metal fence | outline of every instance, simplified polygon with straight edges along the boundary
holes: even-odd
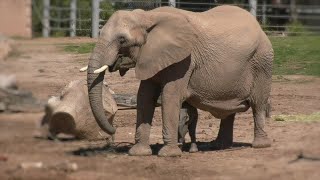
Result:
[[[201,12],[223,4],[219,3],[188,2],[171,0],[124,0],[120,1],[114,0],[93,0],[85,7],[79,7],[77,4],[77,0],[70,0],[69,6],[60,7],[50,5],[50,0],[43,0],[43,8],[41,13],[42,33],[43,37],[48,37],[54,32],[62,31],[71,36],[86,36],[97,37],[99,33],[99,30],[111,15],[117,10],[123,9],[128,10],[139,9],[150,10],[162,6],[170,6],[196,12]],[[256,17],[265,32],[269,34],[320,34],[320,5],[271,4],[267,4],[265,0],[263,0],[263,4],[258,4],[256,0],[249,0],[250,4],[232,4],[247,10]],[[62,11],[65,14],[70,14],[66,17],[52,16],[52,14],[61,14]]]

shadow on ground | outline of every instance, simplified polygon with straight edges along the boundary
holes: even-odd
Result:
[[[69,153],[76,156],[91,156],[109,154],[127,154],[129,150],[129,149],[135,144],[123,142],[125,143],[117,143],[110,145],[110,144],[100,147],[80,148],[76,150],[69,152],[67,153]],[[197,142],[198,147],[199,151],[205,152],[206,151],[220,151],[225,150],[223,151],[237,150],[250,147],[253,146],[249,143],[239,142],[234,142],[232,147],[228,148],[217,148],[216,146],[212,146],[213,142]],[[163,144],[152,144],[154,145],[150,145],[152,150],[152,155],[157,155],[159,151],[163,146]],[[187,153],[189,149],[191,144],[187,143],[183,145],[182,150],[183,151]]]

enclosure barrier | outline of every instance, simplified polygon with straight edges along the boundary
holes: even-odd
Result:
[[[110,15],[117,10],[132,10],[138,8],[146,10],[150,10],[162,6],[170,6],[186,10],[197,12],[201,12],[223,4],[217,3],[187,2],[172,0],[139,0],[91,0],[91,7],[81,7],[77,6],[77,0],[70,0],[69,6],[54,6],[50,4],[50,0],[43,0],[43,9],[41,14],[42,32],[42,37],[49,37],[54,32],[62,31],[67,32],[69,36],[90,36],[94,38],[97,38],[99,34],[99,30],[107,20]],[[249,0],[249,4],[232,4],[247,10],[256,17],[265,32],[269,34],[279,34],[283,35],[290,34],[320,34],[320,6],[314,5],[296,5],[295,0],[291,0],[291,4],[267,4],[265,0],[259,5],[256,0]],[[61,17],[62,12],[69,15],[69,17]],[[103,4],[109,8],[102,7]],[[59,14],[53,17],[52,14]],[[87,16],[83,17],[85,13]],[[33,5],[35,4],[33,0]]]

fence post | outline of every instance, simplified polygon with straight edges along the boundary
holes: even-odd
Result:
[[[266,16],[266,0],[263,0],[262,11],[262,24],[265,25],[266,25],[267,21]]]
[[[49,21],[50,15],[50,0],[43,0],[43,7],[44,5],[43,9],[42,24],[42,33],[43,37],[49,37],[50,33],[50,19]]]
[[[257,0],[249,0],[250,12],[255,18],[257,14],[256,15],[257,9]]]
[[[99,18],[100,10],[100,0],[92,0],[92,20],[91,18],[92,24],[92,38],[98,38],[99,34],[99,24],[100,16]]]
[[[77,0],[71,0],[70,5],[70,37],[74,37],[76,34],[76,8]]]
[[[176,7],[176,0],[169,0],[169,6],[172,7]]]
[[[296,0],[292,0],[290,1],[290,5],[291,19],[292,21],[296,21],[297,19],[296,3]]]

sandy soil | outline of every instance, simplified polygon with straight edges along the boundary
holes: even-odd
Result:
[[[320,158],[320,121],[314,122],[275,121],[270,118],[267,122],[267,130],[273,141],[272,147],[263,149],[254,149],[250,147],[253,137],[253,120],[250,111],[237,115],[235,124],[234,139],[235,143],[233,148],[216,151],[208,149],[208,143],[216,138],[220,121],[201,110],[197,130],[200,152],[192,154],[185,151],[181,157],[169,158],[161,158],[154,155],[146,157],[132,157],[127,155],[127,150],[132,146],[134,134],[135,118],[136,110],[123,110],[118,112],[115,121],[117,127],[116,142],[117,148],[113,149],[108,148],[105,141],[53,141],[33,138],[36,126],[43,113],[32,113],[0,114],[0,179],[105,179],[109,178],[118,179],[320,179],[320,161],[307,158]],[[79,73],[79,68],[86,65],[89,54],[82,55],[67,53],[62,50],[65,43],[72,43],[91,42],[91,39],[77,38],[59,38],[51,39],[16,40],[15,51],[6,61],[0,62],[0,73],[16,73],[19,86],[24,89],[31,90],[38,99],[46,100],[49,96],[57,94],[62,87],[72,80],[86,78],[86,73]],[[285,114],[310,114],[314,112],[320,112],[320,78],[301,76],[274,77],[272,92],[272,115]],[[135,94],[139,83],[134,77],[134,71],[130,71],[123,79],[116,73],[106,75],[111,88],[117,93],[124,93]],[[158,151],[162,144],[161,131],[161,116],[157,108],[151,134],[151,142],[154,153]],[[78,167],[77,171],[68,171],[64,169],[52,168],[56,164],[66,161],[77,163]],[[45,168],[20,169],[18,165],[24,162],[42,162]],[[298,159],[300,153],[307,157]]]

